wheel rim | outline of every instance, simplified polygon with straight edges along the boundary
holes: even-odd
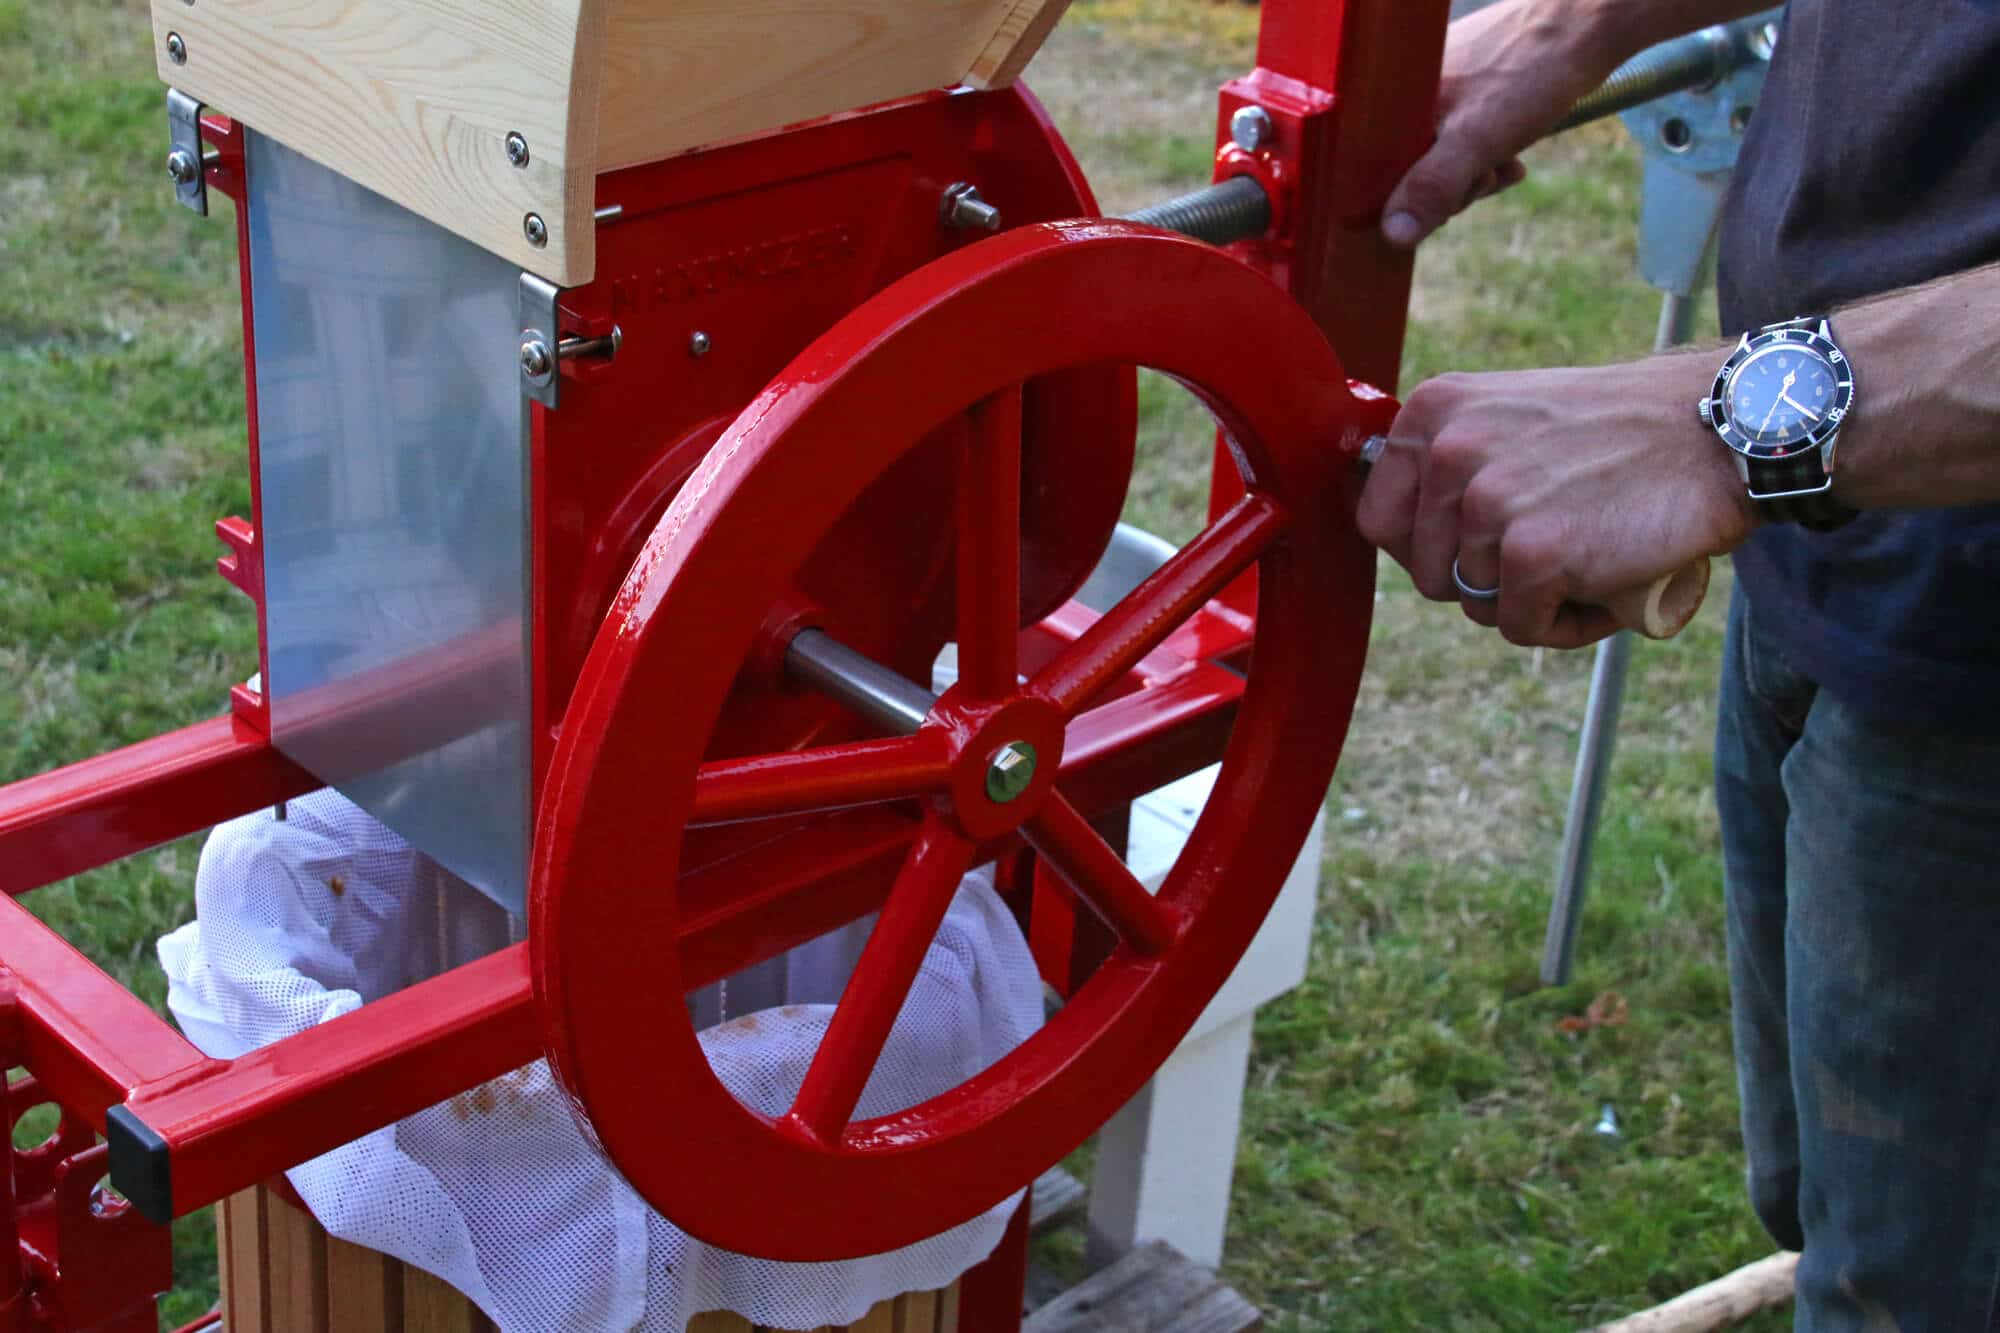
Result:
[[[1226,978],[1269,909],[1324,795],[1359,680],[1374,562],[1342,511],[1343,440],[1365,416],[1319,332],[1281,291],[1216,250],[1117,223],[1072,223],[1025,229],[936,262],[865,304],[803,354],[725,433],[660,523],[611,609],[567,715],[541,807],[531,888],[531,948],[548,1053],[598,1140],[629,1181],[669,1218],[706,1241],[778,1259],[820,1260],[878,1252],[945,1230],[1006,1197],[1090,1133],[1151,1075]],[[703,744],[771,596],[852,496],[932,426],[963,411],[973,425],[958,484],[960,681],[912,737],[701,767]],[[681,1001],[673,879],[682,831],[691,820],[911,797],[925,800],[924,822],[791,1111],[774,1119],[742,1106],[712,1075]],[[1102,361],[1145,365],[1175,376],[1205,400],[1231,437],[1249,494],[1030,680],[1016,685],[1018,488],[1019,384],[1038,374]],[[872,1121],[847,1122],[932,935],[979,842],[1017,830],[1118,934],[1121,946],[1039,1035],[982,1074],[928,1102]],[[1149,896],[1057,789],[1065,724],[1235,576],[1259,569],[1260,607],[1252,666],[1216,793],[1157,897]],[[988,789],[997,758],[1016,744],[1034,750],[1034,774],[1006,801]]]

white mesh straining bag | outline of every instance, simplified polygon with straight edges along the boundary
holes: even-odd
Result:
[[[896,1252],[837,1264],[790,1264],[738,1255],[693,1240],[650,1209],[583,1137],[545,1063],[538,1061],[290,1170],[290,1182],[332,1234],[426,1268],[466,1294],[505,1330],[680,1330],[696,1312],[728,1308],[759,1324],[795,1329],[854,1321],[882,1298],[946,1285],[997,1245],[1014,1200],[945,1233]],[[334,792],[292,801],[285,822],[264,811],[217,828],[204,848],[197,877],[197,920],[159,941],[172,1011],[191,1040],[210,1055],[230,1058],[336,1016],[519,938],[519,922]],[[856,1113],[872,1117],[918,1103],[962,1081],[1024,1041],[1042,1022],[1040,981],[1025,942],[984,871],[962,883]],[[746,1104],[779,1112],[795,1093],[870,924],[864,920],[689,999],[698,1024],[726,1018],[700,1035],[717,1075]]]

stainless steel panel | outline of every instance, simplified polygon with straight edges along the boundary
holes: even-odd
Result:
[[[249,133],[246,147],[271,695],[276,746],[447,867],[514,911],[523,903],[530,792],[526,414],[518,370],[517,269],[263,136]]]

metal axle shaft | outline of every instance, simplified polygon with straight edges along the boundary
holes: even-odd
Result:
[[[936,701],[936,696],[917,684],[819,630],[808,628],[795,635],[786,648],[785,661],[786,672],[794,679],[833,698],[892,733],[906,735],[913,733],[922,725]]]

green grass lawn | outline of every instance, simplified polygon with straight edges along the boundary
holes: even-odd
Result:
[[[1649,1304],[1769,1251],[1743,1199],[1728,1040],[1719,866],[1707,751],[1723,592],[1681,640],[1641,650],[1630,692],[1575,985],[1539,992],[1533,981],[1589,656],[1520,652],[1415,595],[1400,571],[1384,569],[1370,669],[1334,792],[1321,912],[1308,984],[1260,1016],[1225,1275],[1286,1329],[1566,1329]],[[20,777],[214,714],[256,658],[248,605],[213,573],[212,519],[249,506],[229,206],[205,223],[174,207],[160,165],[166,133],[143,5],[134,0],[0,1],[0,89],[10,130],[0,143],[0,775]],[[1446,229],[1421,259],[1405,382],[1436,371],[1637,355],[1650,345],[1657,299],[1634,275],[1637,162],[1614,127],[1598,127],[1536,150],[1528,184]],[[1204,180],[1216,84],[1248,66],[1255,9],[1165,0],[1082,0],[1030,74],[1113,211]],[[151,1002],[163,996],[151,942],[191,912],[192,841],[36,893],[30,905]],[[1210,444],[1204,419],[1173,385],[1149,380],[1130,516],[1174,537],[1198,523]],[[202,1216],[178,1227],[180,1283],[166,1314],[178,1323],[214,1299],[213,1235]],[[1556,1026],[1608,989],[1626,997],[1630,1021],[1573,1037]],[[1625,1133],[1613,1142],[1592,1133],[1601,1103],[1615,1103]]]

